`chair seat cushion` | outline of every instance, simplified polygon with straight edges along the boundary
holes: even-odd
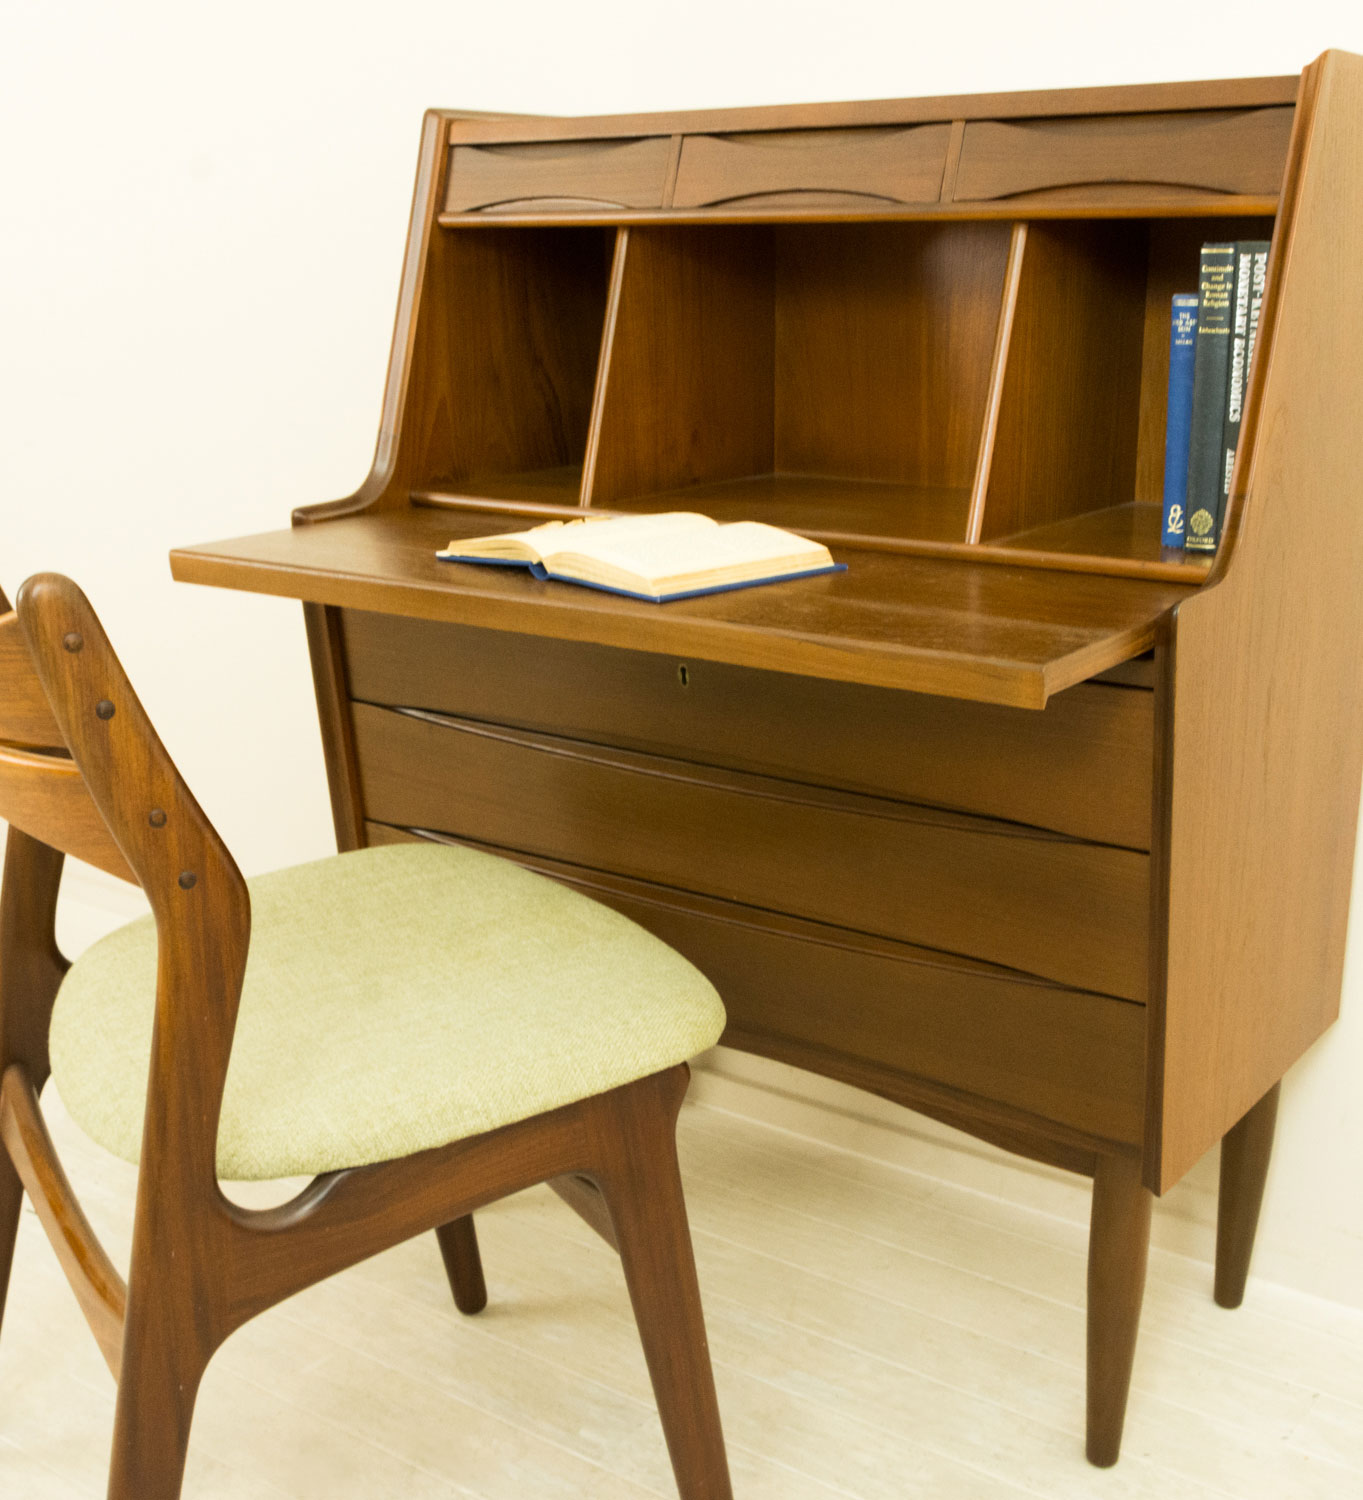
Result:
[[[463,847],[400,844],[349,853],[251,879],[252,935],[218,1138],[218,1173],[225,1180],[264,1179],[320,1172],[386,1160],[486,1131],[616,1087],[686,1060],[716,1042],[725,1020],[722,1005],[710,982],[669,947],[614,910],[506,860]],[[96,1141],[131,1162],[139,1157],[155,1001],[156,930],[148,916],[94,943],[69,970],[55,1004],[50,1041],[53,1073],[67,1109]]]

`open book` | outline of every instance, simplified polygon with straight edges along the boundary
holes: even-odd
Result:
[[[673,512],[631,517],[555,521],[520,532],[452,541],[437,557],[449,561],[528,567],[536,577],[559,579],[655,602],[682,598],[843,569],[823,545],[761,522],[719,523],[701,514]]]

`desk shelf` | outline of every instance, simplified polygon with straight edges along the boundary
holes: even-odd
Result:
[[[1159,547],[1169,296],[1195,283],[1203,239],[1270,234],[1272,216],[1154,217],[825,223],[487,226],[433,229],[431,307],[416,323],[419,414],[407,424],[410,483],[402,500],[524,518],[696,508],[722,521],[757,518],[828,541],[875,550],[954,554],[965,547],[983,561],[1200,583],[1208,562]]]

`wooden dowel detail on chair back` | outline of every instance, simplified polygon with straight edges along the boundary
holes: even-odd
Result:
[[[167,1163],[207,1201],[217,1194],[215,1163],[217,1127],[249,937],[249,899],[241,872],[178,772],[149,719],[88,600],[75,584],[58,574],[40,574],[27,580],[18,594],[17,611],[33,664],[67,748],[94,805],[152,906],[158,928],[156,1026],[142,1159]],[[139,1193],[139,1224],[148,1200]]]

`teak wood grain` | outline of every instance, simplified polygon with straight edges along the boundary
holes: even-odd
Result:
[[[981,538],[993,540],[1040,525],[1127,502],[1133,498],[1144,304],[1145,248],[1143,236],[1123,224],[1032,225],[1027,232],[983,511]]]
[[[1072,985],[1132,999],[1144,999],[1148,860],[1139,852],[1027,832],[1014,825],[491,726],[358,704],[353,714],[364,800],[369,817],[382,822],[453,833],[639,878],[982,959]]]
[[[632,140],[590,140],[500,145],[457,144],[451,148],[444,201],[445,212],[453,213],[475,210],[490,212],[539,200],[610,207],[656,207],[662,204],[671,146],[668,136]]]
[[[1356,413],[1363,408],[1363,283],[1344,268],[1363,238],[1363,143],[1354,124],[1363,108],[1363,60],[1329,53],[1309,71],[1294,147],[1286,223],[1279,225],[1222,547],[1207,587],[1172,614],[1165,733],[1169,738],[1165,818],[1167,939],[1157,957],[1157,1092],[1151,1103],[1150,1184],[1166,1188],[1254,1105],[1334,1019],[1338,1010],[1363,757],[1363,608]]]
[[[695,207],[757,199],[768,202],[827,203],[866,198],[908,203],[937,200],[942,186],[950,126],[943,124],[901,128],[834,130],[769,131],[723,135],[688,135],[683,138],[677,179],[669,207]]]
[[[528,577],[520,571],[439,562],[434,553],[452,539],[506,530],[505,519],[414,509],[351,515],[261,536],[174,550],[170,560],[175,578],[340,606],[501,629],[1029,708],[1042,708],[1051,695],[1152,648],[1160,619],[1185,592],[1181,585],[920,557],[844,551],[848,573],[658,606]]]
[[[62,852],[14,827],[9,832],[0,898],[0,1314],[8,1285],[22,1191],[27,1192],[118,1384],[109,1500],[175,1500],[179,1497],[197,1389],[215,1350],[244,1322],[310,1284],[417,1233],[437,1230],[457,1304],[473,1312],[486,1300],[470,1214],[490,1202],[537,1182],[581,1175],[595,1186],[618,1247],[682,1500],[732,1500],[675,1152],[675,1124],[689,1074],[684,1064],[496,1130],[387,1162],[324,1173],[279,1208],[243,1209],[223,1195],[216,1172],[218,1126],[249,943],[251,916],[246,882],[166,754],[86,599],[67,578],[40,574],[23,585],[17,611],[29,660],[1,662],[0,697],[12,681],[22,704],[27,678],[39,680],[76,774],[150,901],[158,932],[154,1013],[130,1273],[124,1285],[75,1200],[42,1119],[38,1094],[48,1074],[46,1030],[65,963],[56,950],[54,926]]]
[[[1027,824],[1099,842],[1149,849],[1154,695],[1090,683],[1056,694],[1041,713],[675,658],[344,610],[339,621],[353,699],[382,706],[424,709],[803,782],[836,787]]]
[[[1119,184],[1209,190],[1231,194],[1274,194],[1282,181],[1293,109],[1280,107],[1239,112],[1211,111],[1072,119],[1039,119],[1013,122],[973,121],[966,125],[954,195],[957,201],[1031,195],[1058,188]]]
[[[1091,1176],[1088,1454],[1103,1465],[1117,1457],[1139,1313],[1150,1201],[1223,1137],[1218,1297],[1242,1291],[1270,1151],[1277,1080],[1335,1014],[1363,751],[1355,409],[1363,405],[1363,301],[1353,269],[1363,248],[1363,62],[1330,53],[1297,78],[562,120],[429,118],[376,469],[350,501],[301,513],[295,531],[176,552],[176,577],[308,599],[340,624],[314,647],[360,731],[331,769],[358,786],[343,802],[369,842],[419,836],[478,842],[602,896],[709,965],[731,999],[730,1042],[874,1091],[1027,1156]],[[791,526],[830,544],[846,574],[657,607],[433,560],[445,541],[582,512],[689,510]],[[1196,286],[1198,246],[1222,238],[1271,238],[1268,289],[1225,541],[1214,564],[1161,548],[1169,296]],[[577,160],[535,200],[448,212],[449,155],[530,145]],[[661,201],[645,208],[573,204],[581,161],[644,139],[667,143]],[[472,305],[487,321],[460,367],[447,309]],[[461,380],[476,414],[456,431],[449,396]],[[475,452],[477,430],[512,432],[489,461]],[[347,713],[327,711],[325,732],[343,749]],[[597,1201],[569,1186],[565,1195],[591,1222]]]
[[[536,855],[371,821],[366,838],[374,845],[421,839],[465,843],[503,854],[536,871],[583,890],[647,927],[703,969],[723,992],[729,1019],[723,1042],[834,1076],[953,1123],[984,1117],[1017,1140],[1038,1132],[1050,1149],[1088,1152],[1134,1147],[1140,1139],[1144,1069],[1144,1006],[1056,986],[996,966]]]

